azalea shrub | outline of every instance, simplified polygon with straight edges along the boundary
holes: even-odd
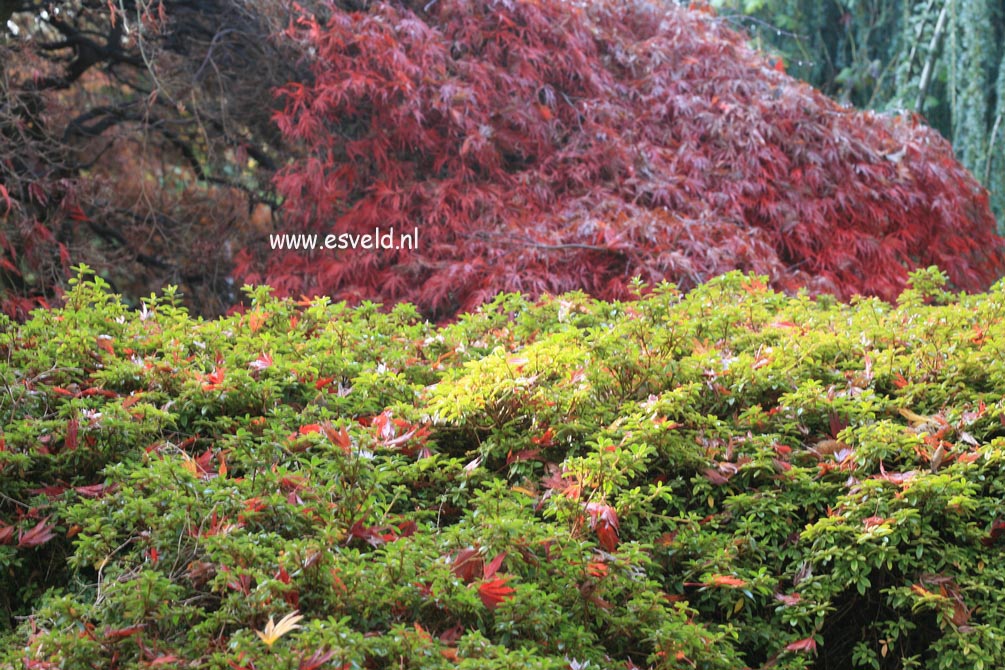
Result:
[[[449,325],[430,325],[407,303],[385,311],[368,302],[352,308],[321,298],[297,303],[251,287],[245,312],[210,321],[191,318],[171,290],[131,310],[82,268],[62,307],[0,328],[0,667],[19,668],[512,668],[1005,668],[1003,465],[1005,458],[1005,282],[980,295],[951,294],[940,271],[917,271],[897,303],[776,294],[763,277],[731,273],[684,294],[672,285],[635,285],[636,302],[602,302],[579,293],[528,299],[507,293]]]

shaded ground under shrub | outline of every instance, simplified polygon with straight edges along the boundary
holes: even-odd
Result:
[[[406,304],[384,314],[374,306],[281,301],[253,288],[247,312],[214,321],[190,319],[170,292],[130,312],[96,280],[79,280],[61,310],[38,312],[24,324],[0,323],[0,667],[21,668],[612,668],[1003,668],[1003,548],[1005,284],[977,297],[945,294],[943,275],[925,270],[894,306],[872,298],[845,303],[774,294],[760,277],[729,274],[685,294],[664,284],[631,303],[604,303],[577,293],[529,301],[506,295],[450,326],[429,326]]]

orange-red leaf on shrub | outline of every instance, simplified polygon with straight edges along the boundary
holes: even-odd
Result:
[[[992,523],[988,536],[981,539],[981,542],[984,546],[989,547],[993,546],[1001,541],[1005,536],[1005,519],[995,519]]]
[[[347,429],[343,426],[336,430],[334,425],[327,421],[320,424],[322,430],[330,442],[335,445],[339,446],[344,453],[349,453],[351,449],[351,440]]]
[[[617,527],[602,519],[596,522],[594,529],[601,547],[608,552],[612,552],[617,548],[619,540]]]
[[[397,535],[399,539],[413,536],[418,531],[418,526],[416,522],[412,520],[407,520],[398,524],[397,527],[398,532]]]
[[[253,370],[259,371],[264,370],[272,366],[274,363],[273,357],[268,353],[263,353],[256,359],[249,364],[249,367]]]
[[[220,367],[215,367],[212,373],[205,376],[205,380],[203,384],[203,390],[211,391],[212,390],[217,390],[221,386],[225,379],[225,370]]]
[[[78,445],[79,420],[76,418],[72,418],[68,420],[67,425],[66,435],[64,439],[64,447],[68,450],[72,451],[76,449]]]
[[[747,586],[747,582],[743,579],[727,575],[713,574],[707,581],[701,582],[684,582],[684,586],[697,587],[702,587],[707,588],[712,587],[743,588]]]
[[[711,586],[735,588],[744,588],[747,584],[745,580],[739,578],[726,575],[721,575],[717,574],[712,576],[707,585]]]
[[[46,517],[38,522],[33,528],[25,532],[19,534],[17,548],[27,548],[39,546],[51,540],[55,535],[53,526],[47,524],[49,517]]]
[[[102,484],[86,485],[75,487],[74,490],[81,496],[85,498],[100,498],[115,488],[115,485]]]
[[[138,625],[115,629],[108,627],[104,630],[103,635],[105,640],[110,642],[117,641],[136,635],[146,627],[143,623]]]
[[[488,609],[493,610],[503,601],[511,597],[515,590],[505,584],[510,578],[509,576],[485,581],[479,584],[478,591],[479,596],[483,603]]]
[[[299,664],[298,670],[317,670],[329,662],[334,657],[335,653],[333,650],[318,649],[311,656],[302,659]]]
[[[784,594],[779,593],[774,595],[776,599],[786,606],[794,606],[801,602],[802,598],[800,593]]]
[[[15,531],[15,527],[13,526],[7,525],[0,522],[0,544],[6,544],[10,543],[13,539]]]
[[[786,651],[801,652],[806,651],[814,653],[817,651],[817,645],[815,639],[811,637],[805,638],[789,644],[785,648]]]
[[[466,583],[471,583],[483,573],[484,563],[481,554],[477,548],[467,548],[460,551],[454,558],[452,562],[451,569],[453,574]]]
[[[619,539],[619,524],[616,512],[613,508],[605,504],[591,502],[586,505],[586,509],[590,516],[590,524],[596,534],[602,548],[608,551],[614,551],[617,547]]]
[[[498,555],[489,563],[484,568],[484,577],[487,579],[494,577],[498,571],[506,557],[507,553],[503,552]]]
[[[104,335],[101,335],[96,338],[96,345],[101,349],[112,355],[115,354],[112,337]]]

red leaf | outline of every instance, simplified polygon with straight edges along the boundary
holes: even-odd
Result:
[[[775,598],[779,601],[786,606],[793,606],[801,602],[801,595],[798,593],[794,593],[789,595],[779,594],[775,594]]]
[[[381,528],[374,526],[364,526],[362,520],[358,520],[349,528],[349,537],[366,541],[370,545],[375,547],[384,544],[388,541],[385,536],[381,533]]]
[[[554,446],[554,431],[550,426],[540,435],[535,436],[531,438],[531,442],[538,446],[545,447]],[[578,375],[583,376],[581,371]],[[573,381],[581,381],[577,379]]]
[[[889,521],[888,519],[883,517],[877,516],[871,516],[864,519],[862,523],[866,529],[869,529],[883,524]]]
[[[717,574],[712,576],[710,580],[705,584],[708,586],[734,588],[744,588],[747,584],[745,580],[736,577],[725,575],[719,575]]]
[[[74,490],[81,496],[85,498],[100,498],[107,494],[113,487],[103,483],[101,484],[88,485],[75,487]]]
[[[129,394],[131,395],[122,401],[122,408],[127,409],[133,406],[143,398],[143,392],[136,392]]]
[[[199,476],[204,475],[211,474],[213,470],[211,463],[213,456],[211,449],[207,448],[203,453],[194,459],[195,465],[197,466]]]
[[[483,603],[488,609],[493,610],[502,602],[512,597],[515,590],[505,584],[511,577],[504,577],[482,582],[478,588],[479,596]]]
[[[202,386],[203,390],[217,390],[224,381],[225,379],[225,370],[221,367],[218,366],[214,368],[213,372],[205,376],[205,380]]]
[[[114,355],[113,339],[109,336],[105,335],[101,335],[96,338],[96,343],[99,348],[105,351],[110,354]]]
[[[163,665],[169,663],[176,663],[182,660],[178,657],[173,655],[160,655],[149,662],[150,665],[153,666]]]
[[[848,421],[834,413],[831,413],[829,417],[829,426],[832,437],[836,439],[839,433],[848,426]]]
[[[454,558],[452,562],[451,571],[456,576],[466,583],[471,583],[483,573],[484,567],[484,563],[481,554],[477,548],[467,548],[460,551]]]
[[[121,640],[135,635],[143,630],[146,625],[141,624],[133,626],[118,629],[106,628],[104,631],[103,635],[106,641],[112,642]]]
[[[811,637],[805,638],[789,644],[785,648],[786,651],[798,652],[802,652],[806,651],[816,653],[817,649],[817,645],[815,639]]]
[[[718,469],[708,468],[703,471],[703,475],[714,485],[719,486],[727,484],[733,473],[728,473],[729,476],[723,475]]]
[[[542,460],[540,449],[525,449],[515,453],[511,451],[508,453],[506,461],[507,465],[517,462],[532,460]]]
[[[347,429],[343,426],[336,430],[330,422],[325,422],[320,425],[325,435],[332,444],[339,446],[344,453],[350,453],[351,445],[351,440]]]
[[[619,524],[616,512],[612,507],[599,503],[587,503],[586,509],[590,516],[590,523],[597,536],[601,546],[606,551],[613,552],[618,546]]]
[[[12,263],[8,259],[0,257],[0,266],[14,275],[20,277],[21,273],[19,269]]]
[[[48,201],[48,198],[42,185],[37,182],[31,182],[28,186],[28,190],[29,196],[42,206],[46,205]]]
[[[12,542],[15,530],[15,527],[7,525],[0,521],[0,544],[8,544]]]
[[[39,546],[46,543],[55,537],[54,527],[46,523],[50,517],[46,517],[40,521],[30,530],[23,533],[19,533],[17,548],[27,548]]]
[[[64,447],[68,450],[72,451],[78,448],[78,436],[79,422],[77,418],[68,419],[67,426],[66,435],[64,439]]]
[[[91,387],[83,390],[79,393],[79,397],[88,397],[99,396],[107,398],[115,398],[118,396],[115,392],[108,389],[95,388]]]
[[[266,369],[272,366],[274,362],[271,354],[261,354],[256,360],[249,363],[249,367],[254,370],[259,371]]]
[[[484,577],[488,579],[492,578],[498,571],[506,557],[507,553],[503,552],[495,557],[491,562],[484,567]]]
[[[67,208],[67,213],[70,219],[77,222],[85,222],[89,221],[89,218],[82,208],[78,205],[72,205]]]
[[[995,519],[992,523],[989,534],[987,537],[981,539],[981,543],[985,546],[990,547],[1000,542],[1003,537],[1005,537],[1005,519]]]
[[[917,471],[897,472],[886,472],[881,462],[880,467],[880,474],[872,475],[872,478],[878,479],[902,486],[917,475]]]
[[[67,486],[61,483],[57,483],[34,489],[29,489],[29,492],[36,495],[45,495],[46,497],[53,498],[62,495],[67,490]]]
[[[298,670],[317,670],[329,662],[334,657],[335,652],[331,650],[316,650],[310,657],[302,659],[299,664]]]
[[[595,530],[601,547],[608,552],[612,552],[616,550],[619,541],[617,528],[609,523],[605,520],[601,519],[596,523]]]

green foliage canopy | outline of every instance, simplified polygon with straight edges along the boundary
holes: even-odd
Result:
[[[24,324],[0,323],[0,593],[3,614],[0,667],[408,668],[757,667],[992,668],[1005,666],[1003,582],[1005,418],[1005,282],[978,296],[948,295],[943,274],[918,271],[898,304],[782,296],[753,275],[729,274],[683,295],[670,284],[653,288],[634,303],[604,303],[577,293],[530,302],[508,294],[445,327],[428,325],[406,304],[384,313],[369,303],[353,309],[321,299],[298,304],[249,288],[249,310],[210,322],[190,318],[171,291],[130,312],[99,279],[78,279],[63,309],[37,312]]]

